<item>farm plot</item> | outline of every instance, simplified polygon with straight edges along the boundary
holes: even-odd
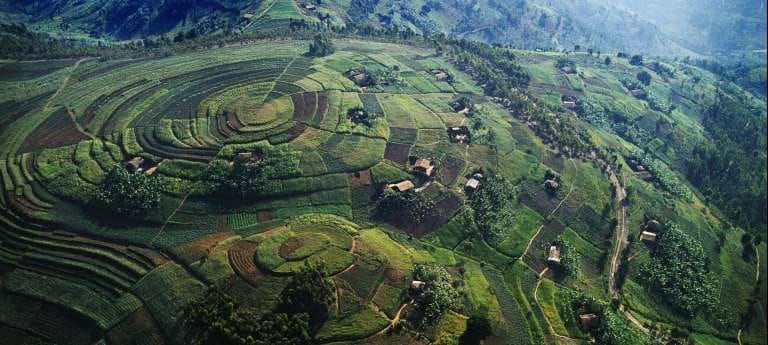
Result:
[[[32,131],[28,136],[19,151],[20,153],[31,152],[46,148],[52,148],[74,144],[88,138],[86,135],[79,131],[65,108],[62,107],[54,113]]]

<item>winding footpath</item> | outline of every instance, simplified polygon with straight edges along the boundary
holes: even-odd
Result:
[[[618,297],[618,292],[616,278],[620,266],[621,254],[628,243],[627,238],[627,227],[625,197],[626,199],[626,191],[614,172],[609,170],[609,179],[615,190],[615,202],[617,206],[617,225],[614,234],[610,265],[610,272],[608,282],[608,292],[611,297]]]

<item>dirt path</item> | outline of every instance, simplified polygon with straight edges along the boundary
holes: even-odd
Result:
[[[628,243],[627,242],[626,207],[623,202],[626,197],[626,191],[614,172],[610,171],[609,179],[615,190],[615,202],[618,208],[617,213],[617,227],[614,233],[613,246],[612,250],[608,283],[608,292],[611,297],[616,297],[618,294],[616,283],[616,278],[620,265],[621,254]]]
[[[575,189],[575,185],[571,183],[571,187],[566,195],[558,204],[547,216],[544,221],[539,227],[535,233],[531,238],[528,243],[524,251],[521,256],[522,257],[526,255],[535,239],[536,239],[540,232],[547,223],[546,219],[552,216],[559,210],[562,205],[570,196]],[[571,161],[575,167],[575,162],[574,164],[572,160]]]
[[[148,247],[152,247],[152,246],[155,241],[162,233],[166,227],[172,217],[179,211],[186,201],[187,199],[191,194],[192,193],[187,193],[184,197],[179,204],[171,213],[166,219],[160,229],[157,233],[148,244]]]
[[[755,283],[759,283],[760,273],[760,257],[759,250],[756,246],[755,248],[756,260],[755,269],[756,267],[755,279]],[[737,341],[739,345],[742,345],[742,342],[740,338],[742,333],[743,329],[739,329],[737,333]]]
[[[378,332],[373,335],[375,336],[382,335],[395,326],[399,321],[401,317],[402,311],[409,305],[413,304],[415,300],[410,300],[410,301],[402,304],[395,315],[390,321],[389,325],[388,325],[384,328]]]
[[[72,68],[72,72],[66,75],[62,81],[61,84],[54,94],[49,98],[44,107],[46,109],[51,107],[51,103],[61,92],[67,85],[74,71],[78,68],[81,63],[90,59],[91,58],[81,58],[74,64]]]

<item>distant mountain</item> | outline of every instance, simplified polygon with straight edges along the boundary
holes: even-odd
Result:
[[[642,1],[628,0],[591,0],[603,3],[607,6],[630,11],[647,20],[656,24],[673,40],[689,49],[707,54],[719,54],[736,51],[765,50],[767,37],[766,0],[646,0]]]
[[[128,39],[163,34],[180,27],[200,27],[206,30],[212,31],[238,19],[242,9],[254,2],[241,0],[72,0],[0,0],[0,10],[3,21],[25,23],[43,31],[66,33],[84,33],[95,37],[106,36],[119,39]]]
[[[214,31],[241,22],[244,13],[275,18],[285,18],[285,11],[293,12],[290,18],[321,17],[333,26],[363,23],[381,27],[408,27],[416,31],[426,33],[438,32],[495,43],[507,44],[520,48],[566,49],[573,50],[576,45],[603,51],[621,51],[659,55],[695,55],[665,34],[651,22],[622,8],[597,4],[598,0],[437,0],[415,1],[385,0],[306,0],[317,5],[317,11],[302,11],[298,6],[305,1],[279,0],[146,0],[0,0],[0,22],[23,22],[36,30],[122,39],[137,38],[193,28],[202,33]]]
[[[538,48],[573,49],[575,45],[607,51],[643,52],[656,55],[680,55],[691,53],[671,41],[654,25],[624,10],[599,5],[587,0],[450,0],[444,1],[428,0],[417,6],[411,1],[379,0],[332,0],[322,2],[349,22],[369,21],[382,26],[407,26],[422,32],[439,31],[459,36],[531,49]]]

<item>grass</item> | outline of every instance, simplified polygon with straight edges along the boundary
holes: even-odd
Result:
[[[325,323],[316,336],[316,339],[322,342],[358,339],[364,338],[377,332],[385,327],[388,323],[387,319],[368,305],[360,305],[358,310],[350,314],[336,319],[332,319]]]
[[[552,280],[543,279],[539,287],[537,297],[543,312],[549,323],[552,327],[555,333],[559,335],[568,335],[569,333],[564,323],[562,318],[559,314],[556,296],[558,288]]]

